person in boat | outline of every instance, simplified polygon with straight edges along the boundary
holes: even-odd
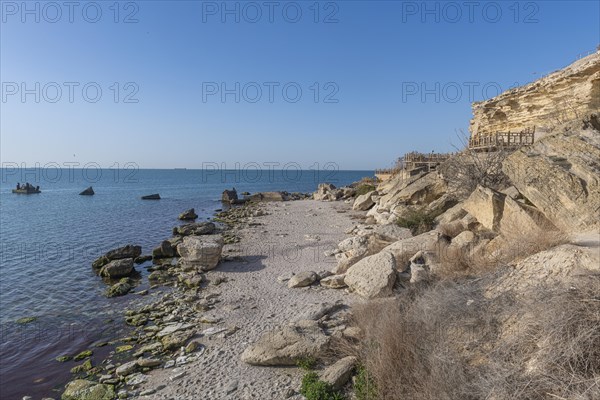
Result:
[[[36,186],[35,190],[38,191],[39,191],[39,186],[40,185]]]
[[[16,188],[16,190],[20,190],[20,183],[17,183]]]

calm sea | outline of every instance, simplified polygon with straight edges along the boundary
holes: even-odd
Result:
[[[0,196],[0,399],[20,399],[25,395],[32,395],[36,399],[46,396],[58,398],[60,387],[71,377],[69,370],[75,362],[58,363],[54,358],[66,354],[72,355],[127,333],[119,315],[125,306],[142,298],[134,294],[110,300],[102,295],[107,286],[92,271],[91,262],[107,250],[130,243],[141,245],[145,255],[170,235],[173,226],[178,225],[177,215],[186,209],[195,208],[200,220],[210,218],[221,206],[220,197],[223,190],[235,187],[239,193],[264,191],[313,192],[320,182],[331,182],[339,186],[348,184],[366,176],[373,176],[373,171],[245,170],[141,170],[133,169],[1,169]],[[20,195],[10,193],[16,184],[25,181],[41,188],[42,194]],[[98,361],[111,349],[107,347],[95,348],[94,361]],[[157,201],[142,201],[141,196],[158,192],[163,199]],[[78,196],[79,192],[91,185],[97,193],[93,196]],[[146,268],[136,267],[142,273],[141,290],[147,285]],[[17,320],[24,317],[36,317],[34,322],[18,325]]]

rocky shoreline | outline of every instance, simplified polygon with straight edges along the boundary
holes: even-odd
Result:
[[[276,320],[282,325],[293,319],[299,324],[287,328],[291,340],[311,338],[313,347],[288,355],[269,356],[267,350],[248,350],[233,357],[242,365],[276,365],[294,367],[298,359],[312,357],[313,351],[322,350],[323,345],[333,333],[343,330],[347,316],[346,305],[321,292],[325,286],[336,287],[326,267],[319,272],[294,270],[308,265],[303,258],[326,266],[331,260],[323,256],[324,248],[331,250],[340,239],[323,241],[322,235],[335,233],[338,237],[352,223],[350,206],[341,202],[326,214],[335,224],[324,231],[316,217],[324,214],[324,205],[308,199],[312,195],[292,194],[275,195],[271,193],[250,195],[248,201],[240,202],[236,197],[230,204],[238,204],[220,212],[209,222],[191,222],[194,210],[187,210],[179,216],[185,223],[173,229],[173,237],[165,240],[148,255],[143,255],[140,246],[130,245],[107,252],[93,263],[93,269],[108,285],[105,295],[109,297],[136,294],[144,296],[141,305],[129,307],[124,313],[125,322],[132,330],[130,336],[107,343],[115,347],[106,359],[96,365],[91,362],[92,348],[74,357],[81,362],[71,369],[75,379],[67,384],[61,399],[164,398],[193,398],[201,393],[180,393],[181,383],[195,376],[185,367],[207,364],[218,370],[217,364],[229,342],[235,347],[257,340],[264,331],[263,327],[255,326],[251,329],[252,336],[243,341],[232,339],[241,330],[248,330],[248,325],[235,318],[231,321],[223,316],[223,302],[228,311],[237,311],[256,294],[261,295],[260,285],[234,301],[222,292],[240,284],[237,277],[240,272],[251,273],[270,258],[285,269],[273,277],[269,272],[267,285],[278,285],[280,290],[297,290],[291,297],[293,302],[308,306],[303,310],[304,317],[286,318],[282,312],[265,315],[260,304],[254,304],[249,312],[261,315],[272,329]],[[201,392],[210,398],[225,398],[235,392],[234,399],[242,392],[252,399],[260,391],[232,376],[219,378],[217,387]],[[282,214],[294,223],[311,216],[310,230],[288,232],[289,224],[281,231],[273,232],[272,215]],[[277,384],[280,393],[276,396],[293,397],[298,391],[297,368],[291,368]],[[134,292],[139,276],[136,264],[149,270],[150,289]],[[293,336],[296,329],[302,329],[308,335]],[[259,398],[273,398],[273,393],[263,392]],[[71,356],[62,356],[60,362],[70,360]],[[270,302],[271,298],[263,297],[260,302]],[[323,279],[322,286],[311,285]],[[342,227],[337,225],[341,218],[345,220]],[[297,240],[290,242],[290,238],[299,234]],[[161,293],[165,288],[172,288],[166,293]],[[262,341],[270,342],[268,335]],[[297,261],[299,248],[302,253]],[[331,319],[323,326],[322,321]],[[309,297],[303,294],[310,290]]]

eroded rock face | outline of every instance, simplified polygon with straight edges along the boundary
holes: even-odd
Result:
[[[437,172],[422,173],[422,172],[413,174],[409,170],[398,174],[388,181],[378,186],[377,190],[380,196],[373,207],[368,211],[367,216],[373,217],[378,224],[386,224],[395,223],[401,213],[408,206],[425,206],[439,199],[446,194],[447,188],[447,184]]]
[[[325,351],[328,347],[330,339],[324,332],[317,321],[307,321],[305,320],[264,334],[257,342],[246,349],[241,356],[241,360],[246,363],[253,365],[268,366],[287,366],[296,365],[296,361],[310,357],[319,358]]]
[[[215,268],[219,262],[221,256],[221,252],[224,245],[224,241],[222,235],[204,235],[202,236],[188,236],[184,237],[183,241],[178,245],[177,250],[181,256],[183,264],[203,270],[210,270]]]
[[[396,279],[396,263],[394,258],[390,252],[382,252],[363,259],[349,268],[345,276],[344,281],[351,289],[359,295],[366,298],[372,298],[388,296],[392,294],[392,290]]]
[[[532,83],[524,86],[507,91],[489,100],[472,104],[474,117],[471,121],[470,130],[474,137],[493,134],[499,131],[506,132],[519,132],[525,129],[536,127],[536,132],[549,129],[558,120],[564,121],[600,111],[600,51],[575,62],[569,66]]]
[[[590,129],[567,133],[562,133],[547,137],[532,146],[520,149],[507,158],[503,164],[503,169],[520,193],[550,220],[556,226],[567,232],[596,229],[600,226],[600,146],[600,132]]]

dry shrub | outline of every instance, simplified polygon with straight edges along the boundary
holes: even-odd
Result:
[[[364,338],[361,343],[360,356],[377,389],[377,400],[406,399],[416,400],[427,399],[474,399],[468,363],[461,353],[464,346],[468,346],[473,337],[473,330],[480,330],[484,335],[495,330],[492,326],[494,314],[482,314],[478,302],[485,301],[476,286],[458,285],[450,282],[427,288],[406,290],[400,298],[370,302],[356,309],[354,315],[357,323],[364,333]]]
[[[542,286],[518,297],[509,292],[490,300],[483,295],[483,290],[496,276],[490,275],[479,279],[465,280],[461,283],[446,282],[404,291],[398,298],[375,301],[356,307],[354,314],[355,322],[362,330],[364,337],[355,348],[376,388],[377,400],[408,399],[414,400],[487,399],[501,400],[518,399],[568,399],[591,400],[600,398],[600,275],[588,275],[569,286]]]
[[[503,233],[502,237],[496,258],[501,262],[506,264],[515,262],[519,260],[538,253],[569,242],[569,236],[561,231],[542,216],[538,215],[533,218],[538,228],[528,229],[515,223],[502,221],[503,227]]]
[[[505,334],[491,354],[487,373],[481,381],[481,387],[486,389],[484,394],[496,399],[512,399],[516,398],[529,399],[568,399],[589,400],[600,399],[600,274],[590,274],[577,277],[571,285],[539,288],[528,295],[520,304],[517,311],[519,318],[511,329],[509,334]]]

